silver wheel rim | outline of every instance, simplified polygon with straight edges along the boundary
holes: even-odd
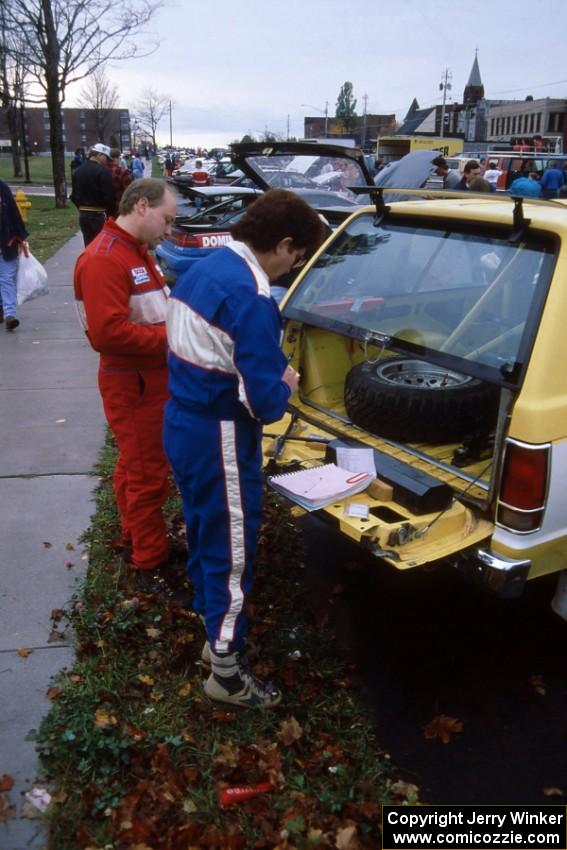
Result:
[[[433,390],[442,390],[465,386],[473,380],[470,376],[466,376],[448,369],[429,364],[416,360],[406,360],[393,363],[378,364],[375,368],[376,374],[389,384],[404,386],[414,389]]]

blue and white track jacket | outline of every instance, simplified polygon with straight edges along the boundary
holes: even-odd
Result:
[[[191,412],[220,420],[246,420],[250,417],[264,424],[279,420],[285,411],[290,392],[282,377],[288,362],[280,347],[282,321],[277,305],[271,297],[269,281],[252,252],[243,242],[233,241],[192,266],[177,282],[168,302],[166,325],[169,349],[170,391],[174,402]]]

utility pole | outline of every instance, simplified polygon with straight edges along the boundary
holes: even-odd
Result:
[[[325,127],[324,131],[326,139],[328,135],[328,100],[326,100],[325,103],[325,113],[324,111],[325,117]]]
[[[170,141],[170,149],[173,149],[172,138],[172,104],[170,99],[169,104],[169,119]]]
[[[363,102],[364,106],[363,113],[363,126],[362,130],[361,147],[363,151],[366,145],[367,127],[367,110],[368,96],[366,92],[363,96]]]
[[[443,96],[441,118],[440,138],[444,138],[445,122],[445,113],[446,109],[447,91],[452,90],[452,85],[450,81],[452,78],[451,72],[447,69],[445,69],[439,89],[443,91]]]
[[[290,115],[288,112],[287,117],[287,133],[286,137],[289,142],[290,136]]]

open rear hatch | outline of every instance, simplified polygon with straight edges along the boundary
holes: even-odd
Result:
[[[286,419],[267,428],[266,456],[282,467],[295,468],[332,459],[336,440],[374,449],[378,481],[351,499],[368,507],[368,517],[350,517],[344,500],[328,505],[319,512],[349,537],[401,569],[419,566],[454,554],[491,537],[502,446],[511,410],[527,364],[554,261],[553,244],[540,235],[513,241],[508,227],[401,212],[413,205],[401,204],[384,222],[369,210],[354,216],[332,237],[293,287],[282,309],[285,317],[284,350],[302,378]]]

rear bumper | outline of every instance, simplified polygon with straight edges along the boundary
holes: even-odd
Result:
[[[524,588],[531,566],[531,560],[514,560],[493,552],[489,549],[476,547],[461,553],[453,560],[453,566],[466,578],[481,586],[491,593],[501,598],[516,598],[520,596]]]

